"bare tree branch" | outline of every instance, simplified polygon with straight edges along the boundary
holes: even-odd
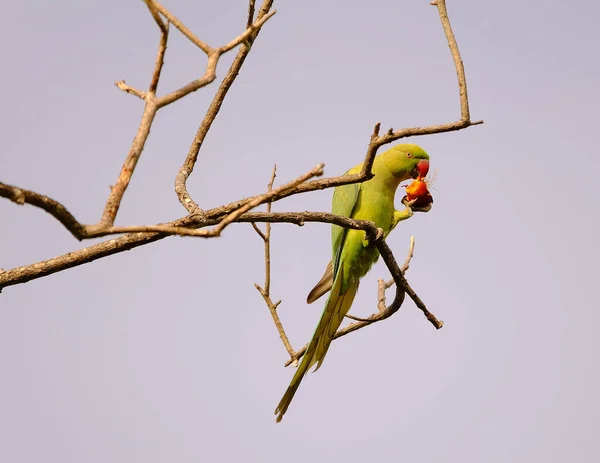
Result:
[[[409,252],[405,261],[401,268],[402,275],[409,269],[411,259],[413,257],[415,241],[414,236],[411,236],[411,239],[409,248]],[[378,280],[380,299],[380,301],[383,300],[383,304],[385,304],[385,290],[391,287],[395,282],[393,278],[387,281],[387,282],[381,279]],[[385,305],[382,307],[380,303],[378,306],[382,311],[385,307]]]
[[[144,0],[161,33],[155,66],[147,93],[128,85],[123,81],[117,82],[116,87],[145,101],[145,105],[140,124],[116,182],[111,188],[101,219],[97,224],[87,225],[78,222],[63,205],[46,196],[3,183],[1,195],[21,204],[27,203],[41,208],[55,217],[79,240],[125,232],[154,231],[168,229],[172,234],[175,230],[165,225],[159,226],[129,227],[113,227],[121,202],[143,150],[158,109],[178,99],[183,95],[175,97],[173,94],[157,99],[156,94],[167,46],[169,28],[168,23],[172,22],[193,42],[210,55],[208,72],[213,74],[212,82],[219,57],[244,41],[252,34],[256,34],[265,22],[274,15],[276,11],[268,12],[272,1],[267,1],[269,6],[256,23],[247,28],[245,32],[227,44],[216,49],[208,47],[208,51],[203,48],[204,42],[200,41],[175,17],[165,8],[154,0]],[[161,14],[165,16],[169,22],[162,21]],[[219,230],[215,236],[229,223],[228,221]],[[203,234],[193,234],[190,236],[206,236]]]
[[[84,226],[78,222],[72,214],[60,203],[46,196],[14,186],[5,184],[0,182],[0,196],[8,199],[19,205],[29,204],[42,209],[50,214],[60,222],[76,239],[81,240],[86,237],[86,231]]]
[[[250,27],[254,21],[255,5],[255,0],[249,0],[248,10],[248,14],[247,19],[246,28]]]
[[[155,96],[157,89],[163,65],[164,65],[164,57],[166,52],[167,46],[168,34],[169,28],[168,23],[163,27],[165,28],[161,27],[161,34],[155,67],[153,73],[148,92],[150,94]]]
[[[393,278],[387,282],[380,278],[378,281],[378,299],[377,308],[380,313],[386,311],[386,300],[385,291],[395,283]],[[414,245],[415,243],[414,236],[411,236],[408,254],[403,265],[400,269],[400,272],[404,275],[408,269],[409,265],[414,253]],[[352,314],[346,314],[346,317],[356,321],[358,321],[370,323],[372,321],[368,318],[363,318],[351,315]]]
[[[124,80],[115,83],[115,86],[121,90],[127,93],[135,96],[143,100],[145,100],[146,96],[146,93],[126,84]]]
[[[33,264],[0,272],[0,290],[5,287],[23,283],[87,263],[105,257],[135,248],[173,235],[206,237],[206,231],[194,229],[211,226],[218,225],[224,216],[222,207],[207,211],[205,216],[193,216],[189,215],[168,223],[149,226],[129,227],[112,227],[96,234],[95,238],[110,234],[127,232],[129,234],[108,240],[82,249]],[[289,223],[302,226],[306,222],[317,222],[328,223],[359,230],[371,231],[376,230],[371,222],[356,220],[330,213],[316,212],[286,212],[282,213],[248,212],[236,218],[234,222],[245,223],[259,222],[276,223]],[[0,184],[0,196],[4,195],[4,184]],[[267,203],[269,197],[266,192],[263,197]],[[237,207],[244,202],[236,202]],[[196,235],[197,231],[204,232]]]
[[[171,23],[189,40],[209,56],[214,51],[214,49],[200,39],[190,30],[176,17],[161,4],[155,0],[144,0],[151,12],[154,10],[159,12]]]
[[[423,313],[429,322],[438,330],[443,327],[443,322],[437,319],[434,314],[429,311],[426,306],[409,284],[397,263],[390,248],[382,237],[376,242],[377,247],[393,278],[396,284],[396,298],[398,298],[399,291],[406,292],[417,306]],[[393,302],[388,310],[394,309],[394,312],[398,310]],[[381,316],[380,314],[376,314],[377,316]]]
[[[473,122],[470,119],[466,79],[463,65],[457,43],[451,28],[446,8],[445,0],[437,0],[431,3],[438,8],[439,15],[455,65],[459,89],[461,115],[461,119],[455,122],[424,127],[407,128],[395,131],[391,129],[385,134],[380,137],[380,122],[376,124],[368,147],[366,156],[361,173],[357,175],[357,182],[368,180],[376,153],[380,147],[403,138],[443,133],[453,131],[461,130],[473,125],[483,124],[482,120]],[[323,188],[327,188],[324,182],[329,179],[324,179],[305,184],[300,190],[307,189],[312,189],[317,185],[323,184]]]
[[[296,188],[300,184],[313,177],[323,175],[323,164],[319,164],[309,171],[296,179],[275,189],[270,189],[266,193],[250,198],[244,202],[236,209],[227,215],[223,215],[212,230],[199,230],[178,225],[177,221],[165,224],[96,228],[82,226],[60,203],[37,193],[0,183],[0,196],[5,197],[20,205],[29,204],[42,208],[54,216],[78,239],[98,238],[110,235],[128,233],[160,233],[166,236],[173,235],[210,238],[220,236],[224,228],[235,221],[246,212],[262,204],[272,202],[272,198],[290,189]],[[188,222],[198,228],[212,223],[215,221],[205,220],[197,223]]]
[[[437,7],[443,29],[451,52],[455,67],[458,81],[461,112],[461,121],[470,121],[470,112],[464,67],[458,47],[450,22],[447,11],[445,0],[433,0],[430,4]],[[473,125],[483,123],[483,121],[479,121],[477,122],[470,125]]]
[[[264,234],[253,221],[251,224],[262,239],[264,243],[265,269],[265,282],[263,287],[255,283],[255,287],[259,292],[263,298],[269,310],[276,328],[283,343],[291,359],[295,353],[285,332],[277,312],[277,309],[281,302],[281,299],[277,302],[273,302],[270,295],[271,275],[271,260],[270,247],[271,223],[266,223]],[[268,187],[268,192],[272,191],[275,178],[276,178],[276,164],[273,168],[271,178]],[[272,202],[267,202],[267,213],[270,213],[272,208]]]
[[[240,49],[217,91],[208,109],[204,118],[197,131],[186,158],[183,164],[179,170],[175,179],[175,191],[180,202],[190,214],[202,214],[202,210],[189,194],[187,188],[187,180],[193,171],[196,164],[200,149],[220,109],[225,97],[239,73],[244,62],[250,51],[249,47],[244,46]],[[257,24],[265,21],[274,13],[270,11],[273,0],[265,0],[260,9],[257,18]],[[256,27],[249,37],[253,43],[260,31],[260,27]]]
[[[93,231],[93,235],[86,230],[79,230],[84,236],[76,235],[79,239],[104,236],[111,234],[128,232],[129,234],[100,243],[44,261],[0,272],[0,290],[5,287],[20,284],[87,263],[111,255],[115,254],[174,235],[206,237],[207,232],[202,230],[198,233],[192,229],[217,225],[229,214],[233,213],[249,201],[247,200],[239,201],[207,211],[205,215],[189,215],[168,223],[150,226],[130,227],[113,227]],[[61,221],[75,235],[78,223],[61,204],[41,195],[0,183],[0,196],[12,198],[19,204],[28,203],[42,208]],[[287,188],[289,184],[267,193],[250,198],[253,202],[261,204],[276,196],[278,191]],[[344,224],[346,220],[358,227],[358,222],[330,214],[324,214],[325,222],[332,216],[332,223]],[[238,222],[267,221],[273,222],[273,219],[259,217],[247,221],[244,214],[234,220]],[[286,221],[293,223],[304,220],[295,215]],[[318,165],[312,172],[320,169]],[[212,236],[217,236],[213,230]],[[69,215],[73,222],[69,222]],[[261,202],[256,200],[262,197]]]
[[[252,35],[257,33],[265,22],[273,16],[276,12],[275,10],[264,16],[248,28],[244,33],[237,37],[227,44],[211,51],[208,55],[208,63],[204,75],[194,80],[180,88],[162,97],[158,101],[158,107],[161,108],[176,101],[197,90],[213,82],[216,78],[216,70],[218,62],[221,56],[247,40]],[[246,53],[249,52],[249,48],[246,48]]]
[[[144,97],[145,104],[144,109],[139,127],[115,184],[111,187],[111,191],[107,200],[100,222],[96,225],[85,227],[91,230],[96,230],[112,226],[116,217],[123,196],[128,186],[138,161],[142,153],[158,108],[157,109],[155,95],[149,92]]]
[[[456,41],[451,31],[444,0],[435,1],[455,64],[460,91],[461,121],[434,126],[409,128],[380,135],[380,123],[376,124],[364,159],[362,173],[309,181],[288,189],[269,191],[269,196],[259,195],[220,206],[203,212],[187,193],[186,181],[196,164],[199,150],[228,90],[231,86],[249,51],[248,47],[255,39],[262,25],[271,15],[272,0],[264,0],[253,25],[254,1],[250,1],[246,31],[232,42],[217,49],[225,50],[233,44],[244,43],[224,79],[196,134],[185,161],[176,177],[175,186],[177,196],[188,212],[187,216],[167,223],[137,227],[113,227],[114,220],[123,194],[128,184],[148,134],[157,109],[181,97],[172,94],[159,98],[154,95],[159,79],[168,37],[168,22],[173,23],[180,31],[184,26],[160,4],[152,0],[144,0],[150,12],[161,31],[161,38],[154,72],[147,92],[143,92],[122,82],[116,84],[119,88],[144,100],[145,107],[139,129],[115,186],[112,190],[100,222],[94,225],[84,225],[77,221],[62,204],[46,196],[10,185],[0,184],[0,195],[20,204],[28,204],[41,208],[52,215],[79,240],[117,233],[130,233],[70,253],[37,263],[0,272],[0,288],[23,283],[101,258],[115,254],[177,234],[188,236],[192,232],[203,232],[193,236],[205,236],[208,231],[195,229],[211,226],[218,226],[225,218],[226,224],[234,222],[289,222],[301,225],[306,221],[321,221],[369,231],[358,222],[331,215],[314,216],[306,213],[283,217],[281,213],[260,217],[260,213],[243,212],[261,203],[277,201],[292,195],[368,180],[372,176],[371,169],[378,147],[404,137],[460,130],[480,122],[470,122],[465,76]],[[203,42],[204,47],[197,44],[205,53],[215,50]]]
[[[272,203],[272,199],[278,195],[293,189],[307,180],[313,177],[323,175],[323,170],[324,164],[319,164],[314,169],[295,180],[274,190],[270,190],[266,193],[249,201],[241,207],[223,219],[214,230],[215,236],[218,236],[224,227],[233,222],[244,213],[257,206],[266,202],[269,202],[269,210]]]
[[[156,23],[161,31],[162,35],[166,35],[168,32],[168,24],[165,24],[158,11],[157,6],[154,1],[150,0],[143,0]]]
[[[227,44],[220,47],[217,51],[221,54],[225,53],[231,50],[237,46],[247,41],[250,37],[255,35],[265,22],[269,19],[276,13],[276,9],[267,13],[262,16],[259,15],[259,19],[252,25],[242,34]]]
[[[207,211],[201,215],[189,215],[168,223],[141,227],[113,227],[90,230],[75,219],[62,204],[46,196],[14,186],[0,183],[0,195],[12,200],[18,204],[29,204],[41,208],[52,215],[78,239],[96,238],[117,233],[133,233],[130,235],[117,238],[51,259],[0,274],[0,288],[29,281],[104,257],[131,249],[149,242],[153,242],[173,234],[189,235],[183,228],[198,228],[203,226],[216,225],[224,216],[234,213],[250,201],[256,201],[261,195],[233,202]],[[301,184],[290,190],[270,192],[270,198],[275,201],[299,192]],[[327,187],[348,183],[347,178],[353,181],[354,176],[330,178]],[[313,190],[325,188],[321,185],[315,185]],[[245,222],[243,215],[235,221]],[[303,219],[291,218],[290,222]],[[31,267],[30,271],[25,271],[27,267]],[[144,236],[145,232],[150,236]]]
[[[251,225],[256,232],[262,239],[264,242],[267,238],[265,234],[264,234],[256,224],[255,222],[251,222]]]
[[[211,230],[196,230],[164,224],[160,224],[153,226],[127,227],[112,227],[98,233],[93,237],[104,236],[111,234],[139,232],[157,232],[187,236],[191,236],[208,238],[220,236],[223,229],[232,223],[238,221],[237,219],[246,212],[264,203],[272,204],[272,198],[281,193],[294,188],[309,179],[323,174],[323,164],[320,164],[305,174],[290,182],[275,189],[270,188],[266,193],[253,198],[231,213],[220,220],[218,224]]]

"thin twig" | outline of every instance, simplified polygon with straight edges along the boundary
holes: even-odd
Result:
[[[254,21],[255,5],[255,0],[249,0],[248,11],[246,26],[246,29],[250,27]]]
[[[280,320],[277,313],[277,308],[281,302],[280,301],[273,303],[269,296],[259,285],[255,283],[255,287],[259,292],[263,298],[271,314],[274,323],[278,331],[279,336],[287,351],[291,359],[296,354],[284,330]]]
[[[190,30],[176,17],[161,4],[154,0],[144,0],[147,4],[151,4],[171,23],[187,38],[198,47],[208,55],[215,50],[199,38]]]
[[[372,315],[366,319],[352,323],[343,328],[339,329],[335,334],[333,338],[334,340],[371,325],[376,322],[384,320],[393,315],[400,307],[404,301],[405,292],[401,289],[397,289],[394,300],[391,305],[384,310]],[[286,368],[291,364],[295,364],[305,354],[308,344],[307,344],[297,351],[294,357],[285,363]]]
[[[265,274],[265,282],[262,288],[257,284],[254,285],[263,298],[271,314],[272,318],[283,344],[291,358],[296,354],[285,332],[277,312],[277,308],[281,302],[281,300],[275,303],[272,300],[270,295],[271,275],[271,262],[270,247],[271,223],[266,223],[265,231],[264,235],[258,228],[254,222],[251,222],[257,232],[263,240],[264,244]],[[276,175],[276,165],[274,165],[267,192],[273,191],[273,186]],[[271,213],[272,202],[267,202],[267,213]]]
[[[314,168],[294,180],[275,189],[270,188],[266,193],[255,197],[227,216],[221,219],[213,229],[209,230],[200,230],[166,224],[160,224],[148,226],[136,226],[112,227],[101,229],[88,233],[88,238],[95,238],[112,234],[157,232],[166,234],[193,237],[211,238],[220,236],[225,227],[234,222],[242,215],[248,211],[264,203],[268,203],[268,212],[270,212],[271,198],[282,192],[295,187],[305,181],[315,176],[322,175],[323,171],[323,164],[319,164]],[[270,224],[268,227],[270,232]]]
[[[310,171],[294,180],[273,190],[273,188],[264,194],[254,198],[224,218],[213,230],[214,236],[218,236],[225,227],[236,220],[240,216],[246,212],[260,205],[269,202],[268,211],[270,212],[270,206],[273,198],[288,191],[293,189],[313,177],[323,175],[323,170],[324,164],[319,164]]]
[[[161,26],[161,34],[155,67],[154,69],[149,87],[148,93],[154,95],[156,94],[157,89],[163,65],[164,65],[164,57],[166,52],[167,46],[169,27],[169,22],[162,28]]]
[[[417,306],[424,314],[430,323],[438,330],[443,327],[443,321],[437,319],[434,314],[429,311],[426,306],[409,284],[394,258],[392,251],[387,244],[384,239],[379,239],[376,243],[378,249],[390,272],[393,277],[397,287],[396,292],[401,291],[405,291]]]
[[[451,52],[454,63],[458,81],[461,112],[461,120],[466,121],[470,121],[470,113],[465,73],[463,64],[458,46],[451,26],[447,11],[445,0],[433,0],[430,4],[437,7],[444,32]],[[479,121],[476,123],[481,123],[484,121]]]
[[[82,241],[86,236],[86,231],[84,226],[78,222],[72,214],[60,203],[44,195],[40,194],[14,186],[5,184],[0,182],[0,196],[8,199],[19,205],[29,204],[42,209],[53,216],[57,220],[77,239]]]
[[[410,263],[414,255],[415,240],[415,236],[411,236],[410,241],[408,254],[400,270],[402,274],[405,274],[408,269],[409,269]],[[389,288],[390,285],[385,285]]]
[[[145,92],[143,92],[137,89],[126,84],[124,80],[115,83],[115,86],[121,90],[129,94],[131,94],[143,100],[145,100],[146,96]]]
[[[145,93],[127,85],[123,80],[115,85],[125,92],[130,93],[144,100],[145,104],[139,127],[115,184],[111,186],[111,190],[106,202],[104,210],[98,224],[91,226],[87,226],[88,230],[96,231],[113,225],[117,215],[124,194],[129,185],[132,176],[143,150],[158,108],[156,98],[156,92],[162,69],[167,46],[169,27],[161,18],[155,3],[151,0],[144,0],[161,33],[155,65],[147,92]]]
[[[384,136],[379,135],[380,124],[378,122],[371,137],[371,141],[367,150],[367,158],[371,152],[376,152],[380,147],[403,138],[441,133],[460,130],[473,125],[483,124],[482,120],[471,122],[470,117],[466,78],[463,64],[455,37],[452,30],[447,11],[445,0],[435,0],[430,3],[437,7],[441,24],[446,36],[447,42],[452,55],[456,71],[459,90],[461,117],[459,121],[450,123],[423,127],[419,127],[407,128],[395,131],[391,127]],[[369,171],[371,166],[366,163],[363,167],[363,171]]]
[[[271,270],[270,257],[270,247],[271,227],[271,223],[266,223],[265,227],[265,280],[264,289],[267,294],[270,294]],[[267,191],[269,192],[273,191],[273,187],[276,176],[276,172],[277,168],[276,163],[273,167],[271,178],[269,182]],[[267,202],[267,213],[272,213],[272,201]]]
[[[264,241],[266,241],[266,236],[260,229],[256,224],[255,222],[251,222],[251,225],[256,232],[261,238]]]
[[[223,54],[231,50],[237,46],[249,40],[251,36],[254,36],[257,31],[261,28],[266,21],[276,14],[277,10],[272,10],[266,14],[261,17],[253,24],[243,33],[239,36],[234,39],[227,44],[220,47],[217,51],[218,53]]]
[[[218,63],[219,55],[215,54],[209,55],[205,71],[203,75],[178,89],[158,98],[158,107],[161,108],[175,102],[191,93],[192,93],[212,83],[216,78],[216,68]]]
[[[377,308],[380,313],[386,311],[386,300],[385,291],[395,283],[393,278],[386,283],[381,277],[378,281],[378,297]],[[410,262],[413,256],[414,252],[414,245],[415,243],[414,236],[411,236],[409,248],[407,256],[403,265],[400,269],[403,275],[408,270]],[[350,314],[346,314],[346,317],[356,321],[371,323],[373,321],[369,318],[364,318],[355,316]]]
[[[221,207],[209,211],[204,215],[189,215],[168,223],[147,226],[131,227],[113,227],[91,233],[86,230],[80,231],[86,235],[78,239],[94,237],[95,238],[128,231],[127,235],[118,237],[47,260],[7,270],[0,274],[0,288],[21,284],[102,258],[141,246],[173,235],[206,237],[206,231],[194,229],[217,225],[223,217]],[[290,223],[302,226],[306,222],[317,222],[328,223],[354,229],[371,229],[372,223],[365,221],[359,221],[328,213],[310,212],[288,213],[247,212],[236,218],[235,222],[244,223],[260,222],[275,223]],[[38,194],[0,183],[0,195],[8,198],[14,197],[18,205],[24,199],[25,203],[38,206],[49,212],[72,232],[78,223],[63,206],[51,199]],[[67,211],[64,217],[56,211]],[[197,231],[203,232],[200,234],[192,234]],[[15,193],[14,188],[22,193]],[[242,202],[235,203],[239,207]],[[53,203],[50,208],[47,203]],[[36,204],[41,201],[45,204]]]
[[[143,98],[146,103],[138,131],[116,182],[112,187],[101,218],[98,225],[88,227],[93,233],[113,225],[124,194],[128,186],[149,134],[156,112],[162,107],[208,84],[214,80],[218,58],[223,54],[238,45],[250,34],[256,32],[272,14],[267,17],[263,18],[231,42],[215,50],[207,45],[191,33],[181,22],[159,3],[153,0],[144,0],[161,31],[161,37],[158,49],[155,67],[147,94],[128,86],[123,82],[117,84],[118,88]],[[206,74],[206,79],[202,78],[192,84],[192,88],[186,87],[163,97],[156,99],[156,92],[163,64],[168,40],[168,23],[164,24],[158,13],[162,14],[193,42],[209,55]]]
[[[144,100],[145,105],[139,127],[115,184],[111,186],[111,190],[106,202],[104,210],[98,224],[91,226],[87,226],[88,230],[94,231],[113,226],[124,194],[129,185],[132,176],[141,155],[150,132],[153,121],[159,108],[157,104],[156,93],[164,61],[169,33],[169,23],[165,23],[161,17],[156,3],[152,0],[143,0],[160,30],[160,38],[155,65],[149,85],[148,91],[145,93],[129,86],[123,81],[116,83],[117,87]]]
[[[228,43],[216,49],[212,49],[208,55],[208,59],[204,74],[200,77],[196,79],[176,90],[168,94],[161,97],[158,101],[159,109],[176,101],[197,90],[213,82],[216,78],[216,70],[218,62],[221,56],[234,48],[240,44],[245,42],[262,27],[262,25],[277,12],[274,10],[264,16],[251,26],[243,33]],[[246,53],[249,52],[249,48],[245,47]]]
[[[195,167],[200,149],[219,111],[224,99],[236,78],[250,50],[248,47],[241,47],[222,81],[197,131],[184,162],[179,170],[175,179],[175,191],[180,202],[187,211],[191,214],[200,214],[203,212],[196,202],[192,199],[187,190],[187,180],[192,173]],[[257,20],[260,21],[268,15],[274,0],[265,0],[262,5],[257,16]],[[254,42],[260,31],[259,27],[249,35]]]
[[[161,17],[155,3],[151,0],[143,0],[156,23],[161,31],[162,35],[166,35],[168,32],[168,24],[165,23]]]
[[[96,228],[105,228],[113,225],[121,203],[122,198],[130,182],[132,176],[143,150],[149,134],[154,119],[156,115],[157,109],[156,100],[152,94],[147,93],[145,96],[145,104],[139,127],[115,184],[111,188],[102,216]]]
[[[377,308],[379,312],[383,312],[386,308],[386,297],[385,292],[389,287],[383,279],[379,278],[378,281],[378,297]],[[391,281],[393,285],[394,280],[392,278]],[[363,320],[359,320],[357,321],[361,321]]]
[[[410,263],[413,256],[414,250],[415,241],[414,236],[411,236],[408,254],[405,261],[400,269],[404,275],[409,268]],[[380,293],[383,287],[383,291],[390,288],[395,282],[393,278],[387,281],[387,282],[381,279],[378,282],[380,286]],[[385,305],[385,294],[383,298]]]

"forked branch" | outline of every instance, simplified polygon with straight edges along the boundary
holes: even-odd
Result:
[[[258,13],[255,25],[250,27],[246,32],[253,30],[242,39],[240,43],[247,39],[247,43],[240,49],[214,96],[202,122],[198,128],[187,155],[175,178],[175,191],[180,202],[189,214],[202,214],[203,211],[190,195],[187,188],[187,180],[195,168],[199,152],[228,92],[238,75],[250,51],[249,44],[254,42],[260,31],[259,23],[261,25],[275,12],[270,12],[273,0],[265,0]],[[254,2],[249,5],[248,22],[251,22],[251,17],[254,13]]]
[[[265,282],[263,287],[255,283],[255,286],[263,298],[270,312],[275,326],[278,331],[281,340],[291,358],[295,353],[287,336],[277,312],[277,309],[282,300],[275,302],[271,299],[270,289],[271,285],[271,254],[270,249],[271,223],[266,222],[264,234],[258,227],[255,222],[251,222],[254,229],[263,241],[264,245],[265,271]],[[276,176],[276,164],[273,168],[271,178],[268,185],[268,192],[273,191],[273,186]],[[267,204],[267,213],[271,213],[272,205],[272,201]]]
[[[198,39],[173,15],[155,0],[143,0],[160,30],[160,37],[155,66],[146,92],[137,89],[122,81],[115,83],[118,88],[143,100],[144,108],[139,127],[116,181],[112,186],[99,222],[91,225],[82,224],[59,202],[41,194],[14,186],[0,183],[0,195],[20,204],[30,204],[41,208],[53,216],[79,240],[88,239],[115,233],[114,223],[124,194],[128,187],[147,140],[156,114],[159,109],[212,82],[216,77],[216,66],[221,56],[247,40],[252,35],[257,33],[267,20],[274,15],[275,11],[267,11],[254,23],[249,25],[243,33],[228,43],[215,49],[209,47],[205,51],[204,43]],[[189,84],[169,94],[159,98],[156,94],[164,62],[169,34],[169,23],[173,23],[179,29],[193,42],[208,54],[207,68],[203,77],[194,81],[191,90]],[[140,227],[133,227],[132,231],[139,231]],[[218,232],[210,236],[217,236],[225,225]],[[267,1],[269,8],[273,1]],[[246,54],[250,49],[245,49]]]
[[[439,320],[429,310],[407,281],[404,274],[408,268],[414,252],[414,237],[412,237],[407,257],[402,267],[399,267],[391,250],[385,241],[383,231],[375,226],[373,222],[351,219],[333,214],[301,212],[295,213],[273,213],[269,210],[265,213],[252,213],[244,215],[239,219],[251,222],[265,243],[265,271],[266,277],[265,288],[270,288],[270,269],[271,261],[269,249],[271,232],[270,226],[265,234],[256,228],[255,222],[263,221],[281,223],[294,223],[301,226],[308,222],[328,222],[347,228],[364,230],[369,241],[376,245],[381,256],[393,278],[392,283],[387,284],[381,279],[378,283],[378,311],[365,319],[350,315],[346,315],[356,322],[338,330],[334,336],[335,339],[390,317],[399,310],[407,293],[433,326],[437,329],[442,328],[443,322]],[[290,356],[287,366],[298,361],[305,353],[307,345],[297,351],[293,349],[275,308],[282,302],[273,303],[270,298],[270,293],[255,285],[263,297],[272,315],[276,327],[284,345]],[[393,282],[397,283],[394,301],[386,307],[385,289],[390,287]]]
[[[208,55],[220,49],[222,54],[232,47],[242,44],[198,129],[186,158],[176,177],[175,188],[178,197],[188,215],[166,223],[139,227],[113,227],[120,201],[133,173],[158,108],[178,99],[179,92],[189,92],[186,86],[163,97],[155,97],[167,43],[170,23],[182,31],[182,23],[154,0],[144,0],[161,33],[155,68],[147,92],[142,92],[122,82],[117,87],[144,100],[145,107],[139,129],[117,181],[110,194],[101,220],[95,225],[82,225],[63,205],[49,197],[22,188],[0,183],[0,195],[20,204],[28,204],[41,208],[53,216],[79,240],[117,233],[129,233],[123,236],[112,237],[103,242],[44,261],[0,272],[0,288],[20,284],[147,244],[175,234],[207,237],[209,231],[200,229],[211,226],[217,226],[224,220],[228,223],[251,221],[266,221],[268,217],[259,218],[251,212],[236,212],[242,208],[248,211],[257,204],[275,202],[292,195],[368,180],[372,176],[371,169],[377,150],[384,145],[404,137],[460,130],[483,121],[470,122],[466,82],[459,51],[451,29],[444,0],[435,1],[456,69],[460,96],[461,120],[446,124],[389,131],[380,136],[380,123],[375,124],[364,159],[362,171],[358,174],[306,181],[288,189],[268,191],[268,196],[260,195],[243,199],[208,210],[203,211],[188,193],[186,183],[196,164],[199,151],[228,91],[239,72],[262,26],[271,16],[272,0],[264,0],[255,16],[254,0],[250,0],[245,32],[229,43],[216,49],[203,42],[197,45]],[[318,220],[312,215],[313,220],[341,224],[341,218],[321,216]],[[280,215],[268,221],[294,222]],[[206,67],[216,66],[216,61],[209,58]],[[301,222],[312,220],[309,216],[298,217]],[[212,72],[205,71],[203,78]],[[213,236],[220,234],[212,229]]]

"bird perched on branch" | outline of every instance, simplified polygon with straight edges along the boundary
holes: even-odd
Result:
[[[279,423],[287,410],[304,376],[313,365],[317,364],[315,371],[320,367],[336,332],[352,304],[358,289],[359,281],[370,269],[380,256],[375,245],[367,241],[365,231],[345,228],[332,224],[332,260],[328,265],[323,276],[307,297],[307,302],[312,303],[327,292],[331,291],[320,320],[299,366],[275,411]],[[386,237],[400,221],[410,218],[414,214],[409,205],[402,211],[396,210],[394,204],[395,193],[400,183],[411,178],[422,179],[427,175],[429,168],[429,156],[422,148],[413,144],[400,144],[377,156],[374,161],[372,169],[374,177],[362,183],[340,186],[335,188],[332,205],[332,213],[359,220],[371,221],[384,231]],[[357,174],[362,170],[362,163],[349,170],[345,174]]]

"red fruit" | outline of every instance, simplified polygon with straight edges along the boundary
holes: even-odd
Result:
[[[414,180],[411,184],[406,187],[406,192],[407,200],[410,201],[415,200],[414,207],[425,207],[432,203],[433,199],[428,189],[426,180],[420,179]]]
[[[411,184],[406,187],[407,198],[409,201],[420,197],[429,193],[428,191],[427,184],[424,180],[418,179],[412,182]]]

